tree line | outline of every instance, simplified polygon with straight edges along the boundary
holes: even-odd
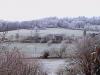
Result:
[[[76,29],[81,28],[79,29],[84,28],[85,25],[100,25],[100,17],[93,17],[89,18],[84,16],[80,16],[78,17],[73,17],[75,18],[69,17],[62,18],[54,17],[49,17],[41,19],[28,21],[18,21],[12,22],[10,21],[0,20],[0,31],[7,31],[19,29],[26,29],[33,28],[33,30],[35,26],[36,26],[41,29],[50,28],[65,28]]]

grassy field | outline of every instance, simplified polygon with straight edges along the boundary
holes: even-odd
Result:
[[[53,51],[53,49],[58,50],[61,48],[61,44],[53,44],[49,46],[45,43],[41,44],[43,43],[18,43],[14,42],[16,43],[12,43],[8,46],[9,48],[10,49],[11,49],[15,47],[17,47],[20,51],[24,52],[27,56],[32,57],[37,57],[42,55],[44,51]],[[68,44],[67,47],[67,52],[71,53],[74,47],[74,45],[72,44]],[[5,42],[4,45],[6,45]]]
[[[48,28],[44,30],[39,30],[38,32],[40,36],[44,36],[48,34],[64,34],[66,36],[74,36],[72,35],[77,36],[82,36],[83,34],[83,30],[74,30],[61,28]],[[35,30],[33,30],[21,29],[22,30],[18,30],[8,31],[8,32],[7,36],[10,37],[13,35],[14,37],[16,34],[16,32],[17,34],[18,32],[21,37],[22,38],[26,36],[30,36],[35,34]],[[87,31],[87,33],[97,33],[99,32],[93,31]]]
[[[22,51],[26,53],[27,55],[34,56],[40,55],[43,51],[47,50],[51,50],[51,48],[56,48],[57,50],[57,47],[59,51],[59,49],[61,44],[60,43],[58,44],[53,44],[50,46],[47,45],[47,43],[42,43],[44,44],[38,43],[15,43],[17,42],[13,43],[9,46],[12,48],[13,47],[17,47]],[[78,36],[82,36],[83,35],[83,31],[81,30],[73,30],[61,28],[49,28],[45,30],[39,30],[38,34],[39,32],[39,35],[43,36],[49,34],[63,34],[67,36],[73,36],[71,35]],[[32,32],[34,36],[35,30],[34,30],[20,29],[22,30],[18,30],[8,31],[7,36],[7,37],[12,39],[12,34],[14,39],[15,39],[16,33],[19,33],[20,37],[20,38],[24,38],[28,36],[31,36]],[[67,51],[68,50],[71,52],[72,49],[73,51],[72,46],[75,46],[73,44],[69,44],[68,47]],[[97,33],[99,32],[91,31],[87,31],[87,33]]]

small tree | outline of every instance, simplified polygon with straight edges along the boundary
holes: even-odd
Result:
[[[15,37],[17,42],[19,41],[19,33],[16,33]]]

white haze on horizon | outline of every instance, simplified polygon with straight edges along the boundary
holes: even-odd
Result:
[[[96,16],[100,16],[100,0],[0,0],[0,19],[8,20],[13,21],[28,20],[43,18],[48,17],[55,17],[55,16],[59,18],[66,17],[73,17],[84,16],[89,17]]]

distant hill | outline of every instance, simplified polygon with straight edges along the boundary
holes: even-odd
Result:
[[[64,18],[50,17],[36,20],[26,21],[18,22],[20,21],[10,22],[11,21],[0,20],[0,32],[5,31],[15,30],[20,29],[34,29],[36,27],[40,28],[38,29],[52,28],[60,28],[75,29],[84,29],[85,26],[85,29],[87,25],[92,26],[96,26],[94,25],[99,26],[100,26],[100,17],[95,17],[89,18],[82,16],[81,17],[71,18],[66,17]]]

